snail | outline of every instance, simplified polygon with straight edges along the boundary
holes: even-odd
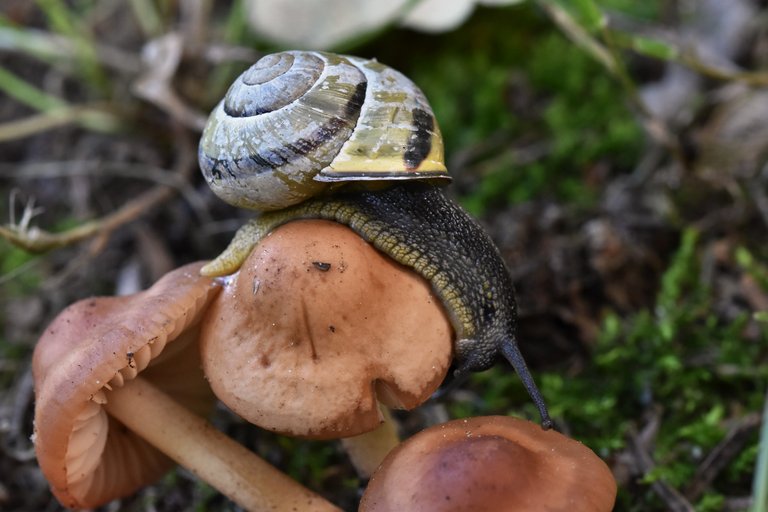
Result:
[[[427,100],[415,84],[399,72],[376,61],[327,53],[289,51],[264,56],[237,79],[211,114],[199,144],[199,162],[206,181],[217,195],[234,206],[261,212],[239,230],[225,251],[201,270],[205,276],[222,276],[235,273],[257,242],[276,227],[295,219],[318,218],[344,223],[386,255],[426,277],[447,310],[456,333],[455,352],[458,375],[490,368],[500,353],[512,364],[538,409],[544,428],[552,426],[546,405],[527,368],[516,342],[516,304],[512,280],[500,253],[480,224],[441,190],[451,179],[445,166],[440,131]]]

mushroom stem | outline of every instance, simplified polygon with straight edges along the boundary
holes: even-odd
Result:
[[[187,410],[142,378],[138,377],[122,387],[114,389],[107,394],[108,402],[105,406],[107,412],[144,439],[241,506],[252,511],[282,511],[301,510],[322,512],[329,511],[340,512],[337,507],[298,483],[219,431],[204,419]]]
[[[397,424],[386,406],[380,406],[384,422],[374,430],[355,436],[347,438],[341,440],[342,445],[361,478],[369,478],[384,459],[388,453],[398,445],[400,441],[397,430]]]

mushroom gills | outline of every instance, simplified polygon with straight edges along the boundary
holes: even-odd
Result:
[[[88,484],[92,473],[99,464],[102,453],[106,444],[108,428],[108,418],[101,406],[93,401],[89,401],[77,417],[75,425],[71,434],[66,455],[67,477],[67,484],[73,489],[84,483]]]
[[[171,464],[170,460],[126,429],[105,410],[114,399],[114,391],[130,386],[139,373],[175,395],[185,406],[201,414],[210,409],[214,400],[200,369],[198,352],[194,349],[201,314],[220,289],[213,281],[198,276],[202,263],[194,263],[171,272],[149,289],[130,296],[88,298],[71,305],[59,314],[40,338],[33,356],[33,373],[35,380],[35,451],[42,471],[59,501],[69,508],[91,508],[128,494],[165,472]],[[184,394],[175,392],[184,385]]]

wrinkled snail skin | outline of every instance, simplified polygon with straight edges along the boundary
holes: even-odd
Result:
[[[296,219],[326,219],[345,224],[382,252],[426,277],[448,311],[456,334],[455,350],[459,373],[488,369],[500,353],[512,364],[540,412],[544,428],[552,426],[546,407],[516,344],[516,306],[512,279],[497,248],[476,220],[442,193],[437,185],[450,181],[443,162],[442,141],[434,116],[421,91],[401,74],[374,61],[314,52],[286,52],[265,57],[243,74],[232,86],[227,95],[211,115],[200,144],[199,159],[204,176],[216,194],[231,204],[263,212],[240,229],[226,251],[202,269],[204,276],[224,276],[236,272],[258,241],[278,226]]]

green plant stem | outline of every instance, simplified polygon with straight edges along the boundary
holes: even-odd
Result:
[[[112,114],[97,107],[81,106],[67,106],[54,109],[22,119],[0,124],[0,142],[19,139],[61,126],[72,123],[77,123],[91,131],[110,133],[118,131],[120,127],[120,120]]]
[[[65,107],[66,103],[62,100],[47,93],[19,77],[4,67],[0,66],[0,89],[12,98],[36,110],[45,111]]]
[[[75,45],[75,52],[85,83],[94,88],[101,91],[108,91],[108,81],[101,68],[98,61],[96,48],[90,31],[87,26],[79,21],[77,16],[70,11],[68,6],[62,0],[37,0],[38,5],[46,17],[49,25],[56,32],[72,39]]]
[[[78,60],[77,49],[77,43],[70,37],[36,29],[0,25],[0,49],[25,54],[55,66],[67,65]],[[102,44],[94,44],[99,65],[126,74],[138,74],[141,69],[140,59],[133,53],[127,52],[119,48]]]
[[[0,66],[0,90],[6,93],[10,97],[21,103],[42,113],[23,120],[13,121],[0,125],[0,141],[16,139],[71,122],[76,122],[93,131],[110,132],[118,131],[122,121],[112,113],[98,106],[72,106],[59,98],[49,94]]]
[[[551,0],[538,0],[539,3],[568,38],[599,62],[617,79],[627,93],[627,97],[639,115],[641,123],[648,134],[670,151],[675,158],[683,167],[686,160],[680,143],[672,134],[664,122],[653,114],[643,102],[631,77],[626,70],[611,32],[604,21],[598,24],[597,28],[605,43],[601,43],[585,29],[564,9]]]
[[[616,60],[610,51],[603,45],[593,37],[564,9],[550,0],[538,0],[539,5],[545,10],[550,17],[568,38],[599,62],[612,74],[616,76],[618,72]]]
[[[768,397],[767,395],[763,411],[762,424],[760,434],[760,441],[755,473],[753,483],[753,488],[751,512],[764,512],[768,511],[768,417]]]
[[[152,38],[157,37],[162,34],[163,28],[163,23],[162,18],[155,4],[152,0],[130,0],[129,3],[136,20],[146,38]]]

